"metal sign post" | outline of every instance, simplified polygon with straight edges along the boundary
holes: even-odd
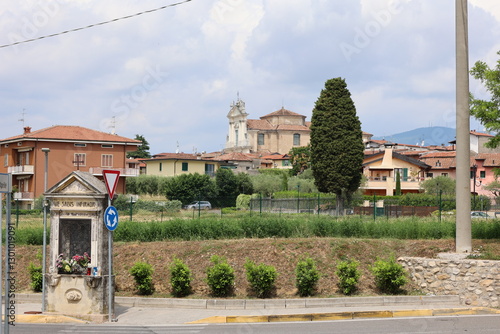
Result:
[[[9,333],[9,304],[10,306],[9,289],[10,270],[9,263],[9,250],[10,242],[9,233],[11,202],[12,182],[12,178],[11,174],[0,173],[0,242],[2,239],[1,225],[2,223],[2,211],[3,209],[1,201],[3,192],[6,194],[6,209],[5,242],[5,292],[4,301],[5,305],[4,326],[4,333],[7,334]],[[0,267],[0,299],[2,296],[1,284],[2,278],[1,264]],[[0,248],[0,259],[2,258],[1,247]],[[2,315],[1,308],[0,308],[0,319]],[[0,327],[0,334],[1,332],[1,325]]]
[[[104,223],[108,231],[108,321],[111,322],[117,321],[113,317],[111,306],[112,306],[112,294],[113,290],[112,283],[112,243],[113,239],[112,232],[117,228],[118,224],[118,213],[116,209],[111,205],[114,194],[120,175],[120,171],[112,170],[103,170],[103,176],[108,193],[108,206],[105,211],[104,218]]]

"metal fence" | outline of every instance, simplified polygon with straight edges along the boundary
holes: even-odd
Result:
[[[319,196],[315,198],[310,197],[304,198],[300,197],[294,198],[287,198],[277,199],[260,197],[251,199],[250,204],[250,210],[253,211],[275,213],[299,213],[322,214],[332,214],[336,208],[336,201],[334,197],[321,197]]]

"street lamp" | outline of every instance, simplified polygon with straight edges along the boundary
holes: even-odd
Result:
[[[48,206],[46,202],[45,194],[47,190],[48,180],[48,154],[51,150],[48,148],[42,148],[41,150],[45,155],[44,181],[44,189],[43,212],[43,234],[42,267],[42,312],[45,312],[46,287],[45,281],[46,267],[46,247],[47,225],[47,210]]]

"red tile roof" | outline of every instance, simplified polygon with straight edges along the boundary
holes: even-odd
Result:
[[[186,153],[161,153],[153,155],[152,159],[147,159],[150,160],[211,160],[207,158],[202,158],[201,155]]]
[[[478,136],[493,137],[493,135],[489,135],[491,134],[477,132],[476,130],[472,130],[471,129],[470,134]]]
[[[283,108],[283,106],[281,109],[266,115],[262,116],[261,119],[269,117],[278,116],[297,116],[305,118],[305,116],[291,111]]]
[[[253,161],[253,160],[252,156],[244,153],[236,152],[230,152],[232,153],[227,153],[213,158],[214,160],[231,161]]]
[[[471,157],[471,160],[484,160],[483,165],[483,166],[488,167],[499,167],[500,165],[500,153],[480,153],[473,157]],[[473,161],[473,164],[475,164],[475,161]]]
[[[43,139],[47,140],[70,141],[109,142],[119,142],[131,144],[142,144],[142,142],[140,141],[120,136],[86,128],[79,126],[74,126],[57,125],[30,132],[25,132],[24,134],[15,136],[1,140],[0,142],[23,140],[36,139],[38,140]]]

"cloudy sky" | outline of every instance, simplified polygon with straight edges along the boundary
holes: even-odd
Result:
[[[435,126],[455,127],[455,0],[193,0],[185,3],[111,23],[0,49],[0,78],[1,138],[21,134],[23,125],[30,126],[35,130],[53,125],[79,125],[90,128],[134,138],[136,134],[144,135],[151,145],[151,153],[173,152],[178,148],[184,152],[221,150],[225,146],[228,124],[226,116],[231,103],[239,97],[244,101],[250,118],[256,119],[282,107],[304,115],[310,120],[312,109],[326,80],[335,77],[345,78],[364,130],[377,136],[385,136],[420,127]],[[0,7],[0,46],[78,28],[166,6],[184,0],[56,0],[2,0]],[[494,66],[500,47],[500,0],[469,0],[470,64],[481,59]],[[486,94],[478,83],[471,79],[471,90],[478,95]],[[471,120],[471,128],[482,129],[476,120]]]

